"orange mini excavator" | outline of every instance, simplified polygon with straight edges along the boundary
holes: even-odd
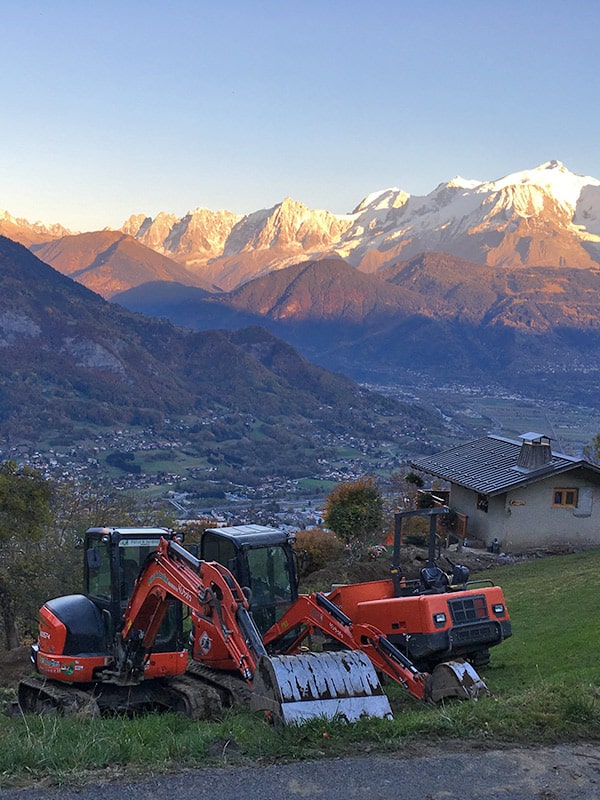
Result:
[[[335,653],[269,656],[251,616],[247,597],[229,570],[218,563],[198,560],[164,529],[95,528],[86,533],[85,594],[65,596],[47,602],[40,611],[39,636],[32,648],[32,659],[39,675],[23,680],[19,686],[19,702],[23,712],[83,713],[96,715],[104,711],[132,711],[163,708],[183,712],[195,718],[218,718],[223,706],[251,700],[253,708],[273,710],[283,723],[340,715],[351,721],[363,716],[391,717],[390,707],[369,658],[359,650]],[[192,656],[183,643],[182,611],[185,607],[190,611],[192,632]],[[262,683],[259,696],[254,690],[254,678],[259,664],[273,676],[269,687]],[[286,677],[278,684],[278,674]]]

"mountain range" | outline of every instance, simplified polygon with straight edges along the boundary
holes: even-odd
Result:
[[[551,161],[489,182],[453,178],[421,198],[395,188],[371,193],[346,216],[313,209],[289,198],[274,207],[239,216],[231,212],[196,209],[181,218],[163,212],[154,218],[133,214],[119,230],[74,234],[57,228],[43,232],[43,226],[0,215],[0,230],[29,246],[43,260],[87,286],[129,308],[199,330],[263,325],[318,363],[361,380],[392,380],[412,369],[440,378],[482,382],[494,378],[513,388],[589,397],[595,390],[591,378],[599,367],[600,180],[571,173],[560,161]],[[557,371],[569,380],[552,380]]]
[[[179,218],[163,211],[154,218],[133,213],[119,232],[185,268],[182,283],[229,290],[268,272],[299,262],[337,255],[362,272],[372,273],[427,252],[443,252],[480,264],[509,268],[544,266],[590,268],[600,265],[600,180],[575,174],[559,161],[549,161],[533,169],[526,169],[495,180],[479,181],[456,177],[423,196],[415,196],[394,187],[367,195],[350,213],[342,215],[310,208],[288,197],[274,207],[244,215],[198,208]],[[78,272],[77,279],[87,285],[99,267],[106,269],[107,232],[100,232],[95,247],[88,232],[85,243],[59,225],[50,228],[13,217],[7,212],[0,212],[0,233],[33,248],[58,270]],[[143,282],[144,274],[129,269],[129,275],[119,276],[120,287],[101,286],[104,297]],[[125,274],[132,248],[122,240]],[[109,264],[115,276],[119,270],[119,258]],[[167,269],[167,262],[155,262],[151,269]],[[66,237],[60,246],[37,248]],[[143,263],[144,257],[140,248],[134,257]]]
[[[441,424],[439,418],[410,403],[403,404],[362,389],[350,379],[309,363],[293,348],[262,328],[253,327],[242,330],[197,332],[177,328],[167,321],[144,317],[108,301],[41,261],[23,246],[0,235],[0,452],[5,456],[15,445],[27,443],[38,452],[59,442],[73,447],[77,441],[93,439],[94,432],[124,426],[159,430],[174,424],[180,448],[218,474],[243,483],[244,477],[318,475],[323,470],[322,461],[336,452],[335,437],[356,437],[379,443],[405,436],[413,442]]]

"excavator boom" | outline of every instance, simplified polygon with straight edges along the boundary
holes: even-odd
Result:
[[[318,631],[342,646],[352,651],[360,650],[367,656],[376,669],[404,687],[411,694],[419,700],[436,702],[444,698],[455,697],[463,699],[474,699],[488,692],[486,685],[473,668],[466,662],[447,662],[435,668],[431,674],[422,672],[375,627],[368,624],[356,624],[348,617],[323,594],[316,593],[309,595],[301,595],[282,618],[265,633],[263,640],[268,649],[288,653],[297,651],[307,637]]]

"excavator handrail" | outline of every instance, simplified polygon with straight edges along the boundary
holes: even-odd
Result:
[[[472,580],[466,581],[465,588],[469,588],[477,586],[488,586],[493,587],[497,585],[490,579],[481,578],[481,579]],[[456,587],[452,586],[451,588],[453,589]]]

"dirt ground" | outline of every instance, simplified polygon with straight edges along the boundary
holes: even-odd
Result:
[[[389,578],[392,548],[388,547],[386,551],[373,560],[365,559],[354,561],[345,558],[331,564],[327,567],[302,578],[300,584],[300,591],[329,591],[333,583],[345,583],[364,582]],[[472,576],[482,577],[481,573],[493,567],[512,564],[522,561],[538,559],[551,555],[565,554],[573,551],[572,548],[535,549],[518,554],[492,553],[482,549],[461,546],[457,551],[456,547],[447,550],[443,549],[435,556],[439,567],[449,572],[453,571],[450,562],[468,567]],[[418,578],[420,571],[426,564],[428,557],[427,549],[410,545],[402,547],[400,562],[402,574],[407,580]]]

